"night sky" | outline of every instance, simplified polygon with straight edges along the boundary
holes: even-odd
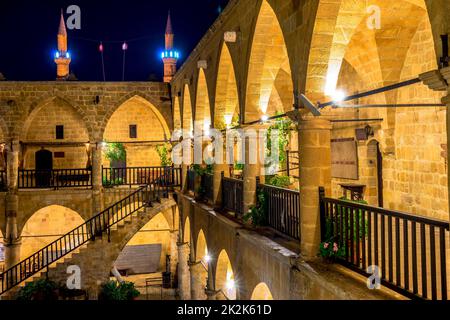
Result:
[[[54,80],[56,76],[56,66],[53,59],[56,48],[56,40],[61,8],[65,11],[69,5],[78,5],[81,10],[81,30],[68,30],[69,50],[72,56],[71,70],[80,81],[102,81],[101,55],[98,49],[100,39],[104,42],[104,56],[107,81],[122,81],[123,52],[121,48],[123,40],[138,39],[134,41],[128,41],[128,50],[126,54],[126,81],[146,81],[150,79],[162,80],[163,67],[160,55],[164,47],[164,34],[168,11],[170,8],[175,36],[175,45],[181,55],[179,67],[217,17],[219,5],[225,7],[228,0],[126,0],[119,1],[103,0],[73,0],[67,1],[31,0],[0,0],[0,72],[9,80],[31,81],[38,80]],[[69,16],[65,14],[66,21]]]

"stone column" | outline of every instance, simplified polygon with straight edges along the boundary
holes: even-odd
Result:
[[[300,223],[301,245],[301,252],[304,257],[308,259],[312,259],[316,257],[319,249],[320,240],[320,221],[319,198],[319,187],[325,187],[326,194],[330,194],[331,188],[331,126],[330,121],[316,118],[314,119],[300,120],[299,125],[299,146],[300,180]]]
[[[245,151],[245,164],[243,172],[244,188],[243,200],[244,208],[244,215],[256,203],[256,192],[257,178],[264,180],[264,177],[261,173],[262,164],[264,159],[262,159],[260,149],[265,147],[261,145],[260,136],[260,130],[265,128],[261,126],[252,126],[245,130],[245,136],[243,140],[245,144],[243,151]]]
[[[103,196],[102,173],[102,143],[97,143],[93,146],[92,153],[92,174],[93,196],[93,215],[94,215],[102,211],[104,206],[103,203]]]
[[[208,264],[209,264],[209,266],[207,272],[207,284],[205,289],[205,293],[207,300],[217,300],[218,291],[215,290],[215,281],[214,277],[213,266],[217,266],[217,258],[215,258],[211,257],[211,259]]]
[[[205,294],[205,287],[203,284],[206,279],[203,278],[206,276],[206,272],[201,262],[191,262],[189,264],[191,283],[191,299],[194,300],[204,300],[206,299]]]
[[[175,279],[177,273],[178,255],[178,247],[177,245],[179,236],[178,231],[179,230],[172,230],[170,233],[170,256],[171,258],[170,271],[172,275],[173,279]]]
[[[191,283],[189,267],[189,254],[190,248],[187,243],[177,243],[178,251],[178,292],[181,300],[191,300]]]
[[[6,195],[5,204],[6,208],[5,212],[6,216],[6,231],[4,239],[5,255],[5,269],[11,267],[20,262],[20,257],[21,239],[18,232],[17,219],[19,209],[18,180],[19,155],[20,145],[19,141],[15,140],[7,145],[7,178],[8,190]]]

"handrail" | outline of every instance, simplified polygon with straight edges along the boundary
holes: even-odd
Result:
[[[330,203],[346,206],[350,205],[355,208],[369,211],[391,216],[395,218],[406,219],[408,220],[431,225],[438,227],[442,227],[449,230],[450,226],[449,222],[444,220],[432,218],[424,217],[426,216],[415,215],[408,213],[403,212],[394,210],[388,210],[383,208],[352,202],[330,198],[325,197],[323,200]]]
[[[450,226],[448,221],[440,220],[344,200],[328,198],[324,197],[324,189],[320,188],[319,194],[320,200],[320,220],[322,241],[337,243],[340,249],[337,260],[351,269],[367,276],[372,274],[369,268],[377,267],[380,280],[382,284],[410,298],[441,300],[446,300],[450,293],[448,275],[450,271],[450,266],[447,259],[449,246]]]
[[[98,236],[102,236],[104,232],[107,232],[109,242],[111,227],[115,225],[129,216],[146,206],[150,206],[152,201],[159,201],[161,193],[165,198],[168,194],[167,190],[161,190],[161,186],[157,185],[146,185],[141,187],[123,199],[110,206],[101,212],[61,237],[10,268],[2,273],[0,278],[2,279],[0,290],[1,295],[52,264],[80,247],[89,241],[94,240]],[[122,209],[130,205],[130,209]]]

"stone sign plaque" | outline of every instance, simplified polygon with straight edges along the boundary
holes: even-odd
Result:
[[[345,179],[358,180],[358,163],[357,144],[354,138],[346,138],[344,139],[335,139],[331,140],[331,172],[333,178],[341,178]]]

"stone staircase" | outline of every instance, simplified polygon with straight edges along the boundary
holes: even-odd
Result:
[[[67,272],[70,266],[78,266],[81,273],[81,289],[86,291],[89,299],[96,299],[98,296],[98,291],[101,284],[109,280],[112,267],[118,256],[129,241],[137,232],[155,216],[159,213],[172,207],[177,204],[172,198],[164,198],[156,202],[151,202],[151,206],[143,205],[137,210],[129,214],[118,222],[110,226],[109,230],[98,233],[91,239],[87,242],[77,247],[66,255],[54,261],[43,269],[19,283],[2,294],[1,299],[3,300],[14,299],[21,287],[28,283],[46,277],[64,287],[71,274]]]

